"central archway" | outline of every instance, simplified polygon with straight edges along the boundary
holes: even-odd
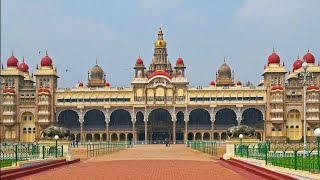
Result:
[[[226,108],[224,108],[220,110],[216,113],[216,119],[214,123],[216,129],[221,130],[227,130],[227,128],[238,125],[238,123],[236,119],[236,114],[232,109]]]
[[[95,109],[91,109],[93,110],[90,110],[85,114],[84,119],[83,126],[84,130],[91,131],[98,131],[105,130],[106,126],[105,117],[102,111]]]
[[[168,110],[160,108],[159,108],[157,109],[152,110],[148,117],[148,139],[150,142],[151,143],[163,143],[166,138],[172,139],[172,118]]]

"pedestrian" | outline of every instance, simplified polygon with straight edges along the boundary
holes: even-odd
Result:
[[[168,139],[166,137],[165,142],[167,148],[168,146]]]
[[[78,146],[78,139],[75,140],[76,146],[77,148]]]

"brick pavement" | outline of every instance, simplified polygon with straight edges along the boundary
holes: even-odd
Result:
[[[154,179],[177,180],[181,179],[186,180],[199,179],[203,180],[208,179],[235,179],[239,180],[244,179],[255,179],[242,173],[238,173],[227,168],[221,165],[209,155],[188,149],[183,145],[173,145],[167,148],[163,145],[140,145],[132,148],[106,155],[91,158],[82,162],[40,173],[22,178],[31,180],[40,179],[73,179],[77,180],[86,179],[93,179],[97,180],[102,179],[119,179],[123,180],[140,179]]]

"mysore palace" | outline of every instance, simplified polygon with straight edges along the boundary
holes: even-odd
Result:
[[[297,58],[287,71],[278,54],[273,50],[266,60],[265,69],[261,68],[262,80],[258,85],[234,81],[234,74],[225,60],[218,70],[215,78],[204,87],[190,87],[186,76],[184,60],[180,57],[172,65],[169,59],[162,29],[160,28],[154,46],[153,58],[148,68],[140,56],[134,63],[134,75],[130,87],[114,87],[107,82],[105,72],[97,63],[88,74],[88,82],[78,82],[74,88],[57,88],[58,74],[54,62],[47,53],[37,66],[34,76],[29,74],[29,68],[25,60],[19,61],[13,54],[8,58],[6,66],[2,65],[1,72],[2,82],[1,86],[0,141],[12,141],[31,142],[39,140],[43,129],[56,124],[69,128],[71,132],[70,138],[82,141],[133,141],[137,143],[156,143],[166,138],[170,138],[172,142],[180,143],[190,140],[223,140],[227,138],[226,132],[229,127],[243,124],[255,128],[258,138],[262,140],[301,140],[303,133],[303,123],[304,101],[303,80],[297,76],[302,70],[303,61],[308,63],[308,71],[313,73],[313,78],[309,78],[306,83],[306,120],[307,138],[311,139],[315,128],[320,126],[319,113],[320,105],[319,101],[320,67],[313,54],[308,49],[303,58]]]

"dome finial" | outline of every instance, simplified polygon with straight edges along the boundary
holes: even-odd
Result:
[[[23,58],[23,64],[25,62],[24,59],[24,55]]]
[[[273,46],[273,53],[275,53],[275,48]]]
[[[12,56],[14,56],[14,52],[12,48]]]
[[[224,55],[224,63],[226,63],[226,59]]]
[[[179,58],[181,58],[181,53],[179,51]]]
[[[310,52],[309,47],[307,51],[309,53]]]
[[[98,59],[96,57],[96,66],[98,63]]]
[[[48,51],[46,49],[46,56],[48,56]]]

